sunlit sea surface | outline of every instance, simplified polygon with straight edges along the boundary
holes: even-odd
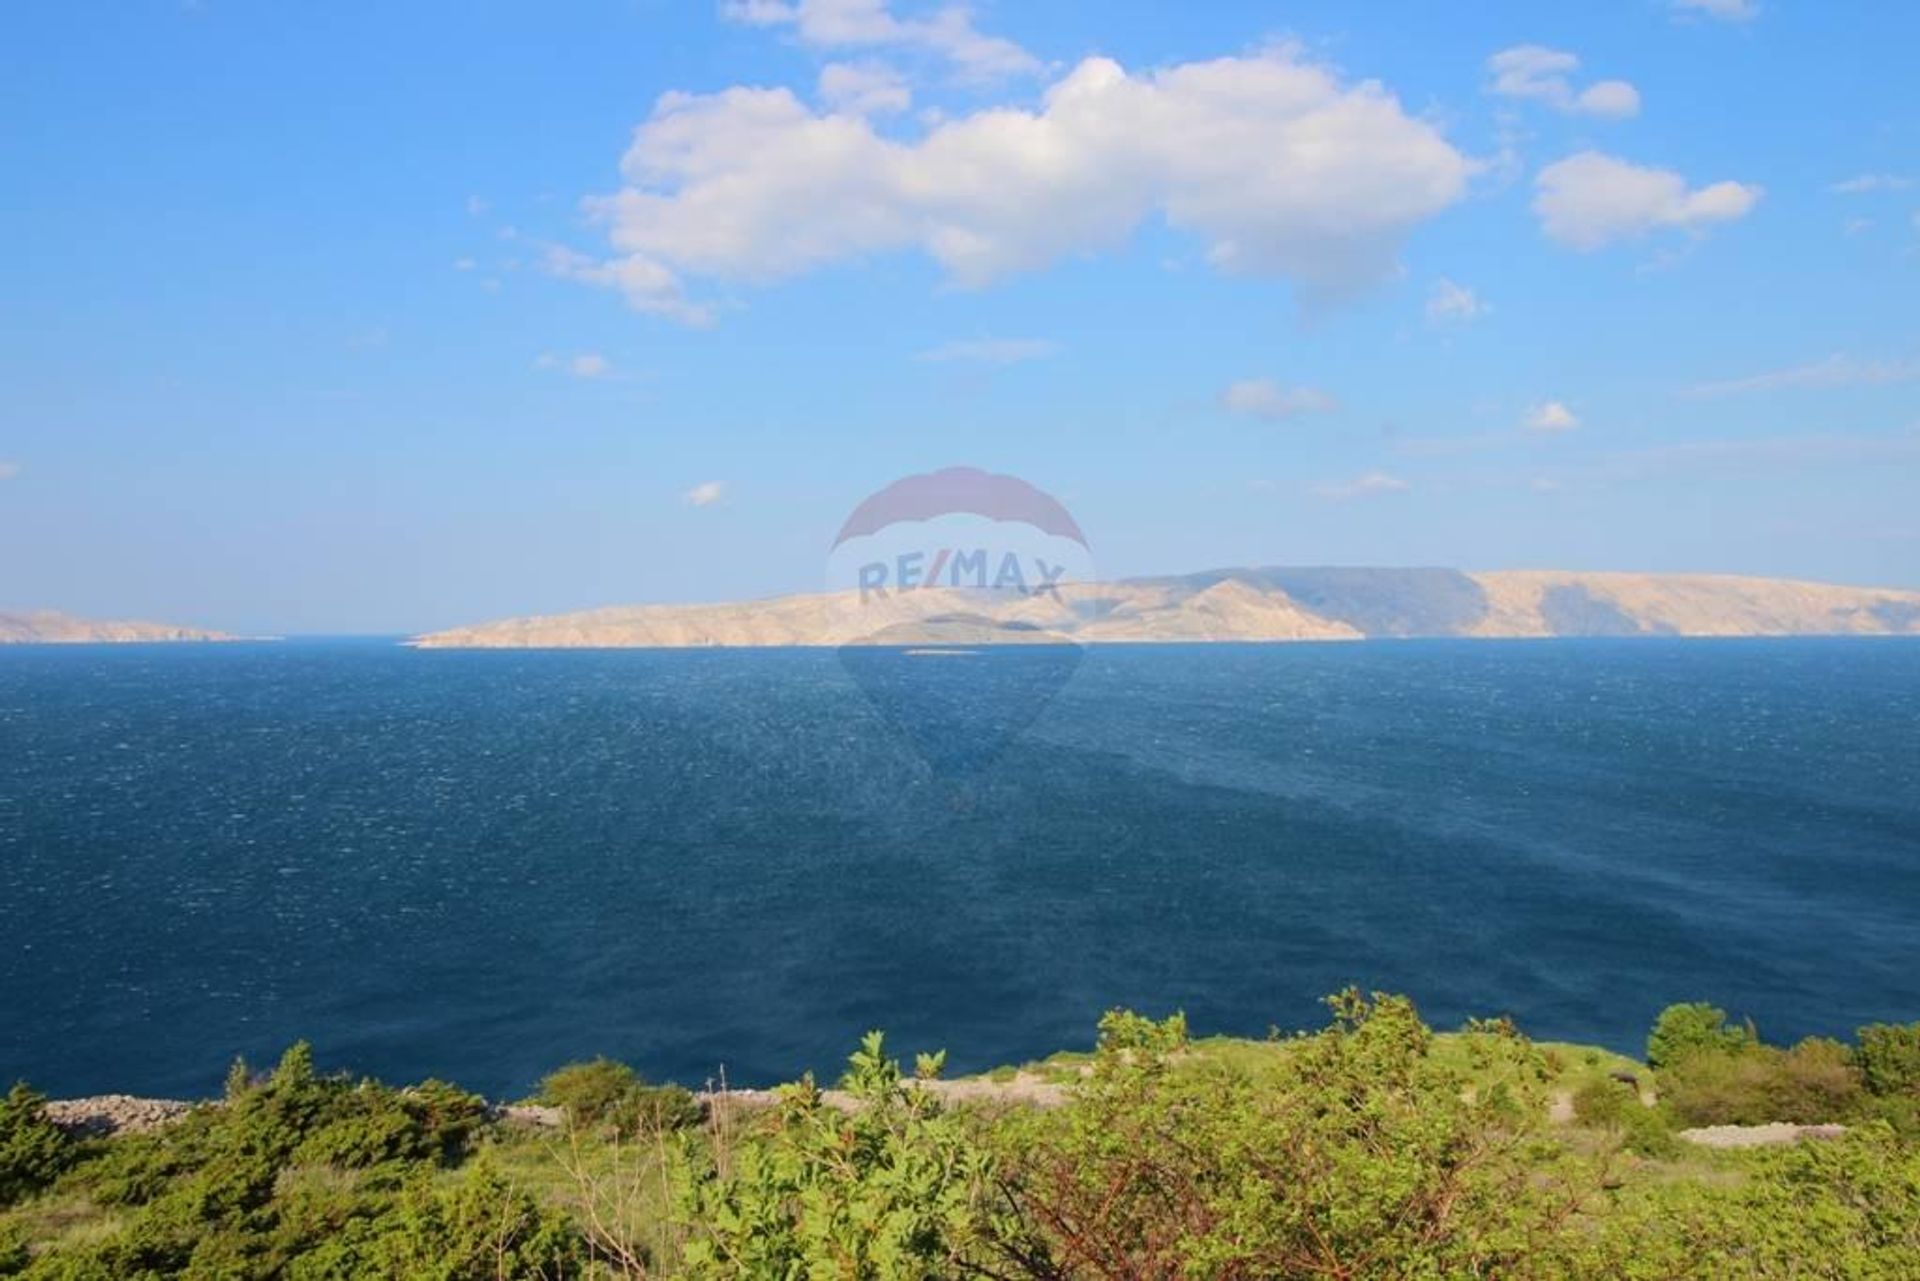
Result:
[[[605,1052],[657,1078],[763,1083],[836,1067],[864,1029],[887,1028],[901,1051],[945,1047],[961,1071],[1086,1045],[1104,1008],[1185,1009],[1196,1030],[1253,1035],[1319,1023],[1318,997],[1349,983],[1410,993],[1436,1025],[1504,1011],[1536,1034],[1635,1049],[1663,1003],[1706,997],[1783,1039],[1920,1016],[1920,643],[1869,640],[1444,642],[1093,648],[1051,699],[1021,655],[940,656],[876,699],[833,651],[418,652],[375,641],[210,647],[0,648],[0,1081],[23,1076],[51,1092],[213,1093],[233,1055],[267,1060],[296,1037],[313,1040],[321,1063],[403,1081],[436,1074],[496,1095],[518,1095],[558,1063]],[[961,730],[914,722],[915,710],[977,700],[1017,732],[943,752]]]

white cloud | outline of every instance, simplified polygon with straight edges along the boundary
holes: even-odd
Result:
[[[588,213],[607,227],[614,255],[604,261],[557,249],[547,264],[558,275],[621,289],[635,307],[701,323],[712,319],[712,307],[687,301],[684,277],[769,281],[850,259],[903,251],[925,251],[961,286],[980,287],[1008,275],[1121,244],[1151,215],[1202,238],[1217,270],[1287,276],[1313,298],[1335,297],[1392,275],[1401,237],[1462,197],[1472,165],[1429,123],[1412,117],[1376,82],[1349,85],[1288,47],[1134,75],[1106,58],[1089,58],[1046,91],[1038,110],[1007,106],[934,122],[915,140],[883,136],[859,115],[816,113],[786,89],[734,87],[712,95],[666,93],[638,130],[623,162],[624,190],[585,202]]]
[[[976,362],[994,364],[1012,364],[1044,358],[1057,353],[1059,345],[1051,340],[1037,339],[983,339],[951,341],[919,353],[916,359],[928,362]]]
[[[1412,487],[1407,481],[1389,474],[1375,471],[1364,474],[1348,482],[1323,484],[1316,487],[1315,492],[1319,497],[1331,501],[1346,501],[1354,499],[1409,491]]]
[[[1500,96],[1546,100],[1560,106],[1571,98],[1567,76],[1579,67],[1577,55],[1534,45],[1520,45],[1497,52],[1487,59],[1487,70],[1492,79],[1487,91]]]
[[[708,304],[696,304],[687,300],[680,280],[669,268],[638,254],[602,261],[560,246],[548,248],[543,264],[548,272],[561,278],[619,290],[633,309],[666,316],[698,328],[714,323],[714,308]]]
[[[1702,15],[1723,21],[1742,22],[1751,20],[1759,15],[1759,6],[1755,0],[1671,0],[1673,11],[1683,15]]]
[[[1903,191],[1913,188],[1914,182],[1909,178],[1888,174],[1863,174],[1832,184],[1828,190],[1836,194],[1866,194],[1891,191]]]
[[[1040,61],[1013,41],[983,34],[974,27],[971,10],[963,4],[947,5],[924,18],[902,19],[891,14],[887,0],[723,0],[722,13],[727,19],[748,25],[792,27],[804,44],[823,49],[899,46],[922,49],[947,59],[963,78],[979,81],[1040,71]]]
[[[1301,414],[1330,412],[1338,407],[1337,400],[1330,393],[1311,387],[1285,387],[1271,379],[1257,378],[1237,381],[1225,388],[1220,397],[1221,406],[1230,412],[1272,420],[1280,420]]]
[[[1561,401],[1547,401],[1533,407],[1526,416],[1524,424],[1527,430],[1538,433],[1555,434],[1576,430],[1580,425],[1580,419]]]
[[[683,494],[683,500],[687,505],[697,507],[707,507],[719,502],[725,491],[725,483],[720,481],[707,481],[694,486]]]
[[[475,270],[478,265],[475,259],[468,257],[462,257],[453,261],[452,266],[455,271],[468,272]]]
[[[1538,174],[1533,208],[1549,238],[1584,252],[1665,227],[1699,231],[1714,223],[1736,220],[1748,214],[1763,195],[1761,187],[1728,181],[1691,189],[1678,172],[1641,166],[1601,153],[1585,150],[1549,166]]]
[[[1621,80],[1605,80],[1593,84],[1582,90],[1575,101],[1575,108],[1579,113],[1612,119],[1623,119],[1637,115],[1640,109],[1640,98],[1637,90],[1631,83]]]
[[[600,353],[591,352],[565,356],[545,352],[535,359],[536,368],[563,371],[577,378],[594,379],[609,375],[613,370],[613,364]]]
[[[466,198],[465,205],[466,212],[471,216],[476,217],[484,215],[490,208],[490,203],[479,195],[470,195]]]
[[[834,62],[823,67],[818,78],[817,96],[831,108],[839,112],[863,116],[906,111],[912,104],[912,94],[904,78],[895,70],[880,63],[846,63]]]
[[[20,464],[8,461],[0,461],[0,481],[12,480],[21,474],[22,468]]]
[[[1735,379],[1698,384],[1685,390],[1684,395],[1695,398],[1710,398],[1754,392],[1866,385],[1888,385],[1920,380],[1920,359],[1894,360],[1864,360],[1842,354],[1835,354],[1824,360]]]
[[[1425,307],[1425,313],[1429,322],[1437,324],[1470,322],[1489,313],[1492,307],[1480,299],[1472,289],[1443,277],[1436,280],[1431,288]]]
[[[1540,101],[1559,111],[1616,119],[1637,115],[1640,108],[1640,96],[1633,85],[1623,80],[1603,80],[1576,91],[1570,78],[1580,65],[1577,55],[1536,45],[1520,45],[1503,50],[1488,58],[1489,92],[1499,96]]]

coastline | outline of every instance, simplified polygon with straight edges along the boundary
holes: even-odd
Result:
[[[1073,1101],[1077,1078],[1090,1077],[1093,1068],[1074,1053],[1041,1063],[958,1077],[909,1080],[904,1087],[927,1094],[944,1106],[1057,1110]],[[105,1138],[151,1134],[166,1129],[199,1109],[223,1107],[223,1099],[189,1100],[104,1094],[47,1100],[43,1113],[58,1127],[76,1137]],[[1677,1128],[1674,1137],[1704,1149],[1728,1150],[1780,1146],[1844,1138],[1849,1126],[1831,1121],[1806,1122],[1772,1121]],[[485,1100],[486,1116],[491,1123],[527,1130],[561,1131],[568,1127],[564,1108],[532,1100]],[[703,1114],[763,1112],[779,1106],[784,1088],[722,1088],[691,1091]],[[1596,1064],[1609,1064],[1615,1078],[1651,1078],[1652,1069],[1597,1047],[1553,1043],[1554,1053],[1574,1052]],[[1205,1053],[1233,1057],[1257,1055],[1273,1043],[1234,1038],[1208,1038]],[[1547,1119],[1562,1129],[1578,1123],[1571,1089],[1559,1088],[1549,1093]],[[817,1092],[821,1105],[851,1115],[864,1105],[854,1092],[830,1086]],[[1651,1110],[1660,1100],[1650,1088],[1639,1087],[1639,1104]]]
[[[316,1067],[310,1045],[294,1043],[266,1073],[236,1063],[217,1102],[103,1096],[52,1103],[20,1086],[0,1102],[0,1274],[49,1281],[76,1276],[199,1275],[213,1259],[270,1261],[234,1276],[326,1275],[593,1279],[763,1275],[762,1267],[708,1267],[716,1259],[801,1256],[825,1224],[861,1250],[892,1222],[915,1234],[921,1265],[859,1267],[851,1277],[950,1276],[954,1260],[1024,1259],[1023,1281],[1090,1275],[1181,1276],[1189,1239],[1268,1261],[1244,1275],[1297,1275],[1288,1259],[1325,1257],[1332,1275],[1622,1276],[1624,1262],[1660,1258],[1662,1276],[1721,1275],[1713,1265],[1765,1238],[1770,1264],[1753,1275],[1794,1275],[1816,1233],[1886,1266],[1857,1275],[1905,1277],[1911,1179],[1920,1173],[1914,1059],[1920,1025],[1860,1028],[1858,1042],[1768,1047],[1711,1005],[1668,1006],[1647,1036],[1647,1063],[1575,1043],[1532,1040],[1508,1018],[1470,1019],[1456,1032],[1434,1032],[1406,998],[1351,989],[1327,998],[1328,1026],[1264,1039],[1190,1038],[1183,1013],[1158,1020],[1116,1008],[1099,1019],[1094,1049],[943,1081],[944,1053],[900,1063],[878,1031],[863,1036],[837,1086],[694,1092],[648,1082],[607,1058],[568,1064],[543,1078],[538,1101],[497,1104],[435,1079],[399,1088]],[[1803,1113],[1832,1104],[1845,1123],[1737,1118],[1680,1128],[1679,1119],[1730,1105],[1769,1112],[1779,1100]],[[1122,1272],[1085,1272],[1086,1235]],[[1320,1226],[1355,1219],[1337,1246]],[[1116,1188],[1140,1210],[1110,1215]]]

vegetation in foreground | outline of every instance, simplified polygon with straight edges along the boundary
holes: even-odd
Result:
[[[915,1080],[938,1077],[943,1057],[923,1054],[908,1073],[871,1034],[832,1096],[807,1079],[783,1089],[773,1107],[712,1106],[605,1059],[563,1068],[546,1080],[543,1100],[563,1111],[564,1129],[542,1132],[495,1122],[481,1099],[438,1081],[402,1089],[316,1071],[306,1046],[294,1046],[265,1077],[236,1066],[224,1099],[157,1133],[106,1140],[73,1138],[45,1119],[40,1096],[18,1086],[0,1102],[0,1276],[69,1281],[141,1278],[813,1278],[1445,1278],[1920,1277],[1920,1024],[1863,1028],[1852,1045],[1818,1039],[1776,1048],[1709,1005],[1673,1006],[1651,1032],[1647,1069],[1596,1049],[1534,1043],[1503,1019],[1436,1035],[1402,997],[1335,995],[1325,1030],[1264,1041],[1189,1040],[1184,1020],[1109,1014],[1092,1054],[1058,1056],[1023,1072],[1068,1087],[1061,1107],[1035,1107],[991,1091],[951,1104]],[[1845,1137],[1763,1150],[1718,1153],[1679,1141],[1682,1125],[1777,1121],[1846,1122]]]

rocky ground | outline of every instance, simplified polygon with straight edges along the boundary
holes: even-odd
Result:
[[[77,1099],[49,1101],[44,1110],[53,1123],[71,1132],[92,1136],[150,1132],[186,1115],[194,1105],[184,1101],[111,1094]]]
[[[70,1131],[95,1136],[148,1133],[184,1116],[194,1105],[185,1101],[104,1095],[48,1102],[46,1109],[49,1120]],[[1024,1072],[1002,1082],[982,1077],[914,1082],[914,1088],[924,1089],[946,1102],[993,1102],[1045,1108],[1061,1106],[1068,1097],[1067,1087]],[[1843,1125],[1799,1125],[1781,1122],[1763,1125],[1699,1127],[1678,1132],[1682,1140],[1708,1148],[1725,1149],[1780,1145],[1841,1137],[1847,1130]],[[496,1104],[493,1116],[506,1123],[537,1128],[559,1128],[565,1123],[562,1109],[536,1104]],[[773,1106],[779,1097],[774,1090],[739,1089],[707,1092],[699,1096],[705,1107],[724,1106],[752,1110]],[[851,1094],[831,1089],[822,1092],[823,1101],[846,1112],[858,1106]],[[1553,1100],[1552,1119],[1561,1125],[1573,1122],[1571,1100],[1561,1095]]]
[[[1811,1140],[1828,1140],[1844,1136],[1847,1127],[1835,1124],[1799,1125],[1788,1123],[1774,1123],[1763,1125],[1728,1125],[1687,1129],[1679,1132],[1678,1137],[1685,1141],[1711,1148],[1724,1149],[1782,1145]]]

